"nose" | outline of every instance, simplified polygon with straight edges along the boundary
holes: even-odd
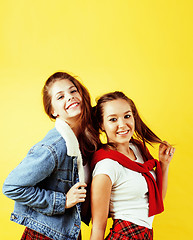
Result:
[[[66,96],[67,101],[69,101],[74,98],[71,93],[67,93]]]
[[[119,118],[118,120],[118,124],[119,128],[122,128],[126,126],[126,122],[124,118]]]

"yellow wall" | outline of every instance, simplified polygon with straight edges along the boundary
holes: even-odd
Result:
[[[192,171],[193,152],[192,141],[193,132],[192,128],[193,116],[192,96],[193,92],[193,36],[192,32],[193,14],[193,2],[189,0],[184,1],[174,0],[147,0],[143,1],[119,0],[100,0],[96,1],[88,0],[35,0],[31,1],[21,0],[7,0],[1,1],[0,16],[0,69],[1,149],[1,166],[0,171],[1,187],[6,176],[23,158],[31,146],[41,139],[54,125],[43,112],[41,100],[41,90],[47,77],[56,71],[63,70],[77,75],[90,91],[94,104],[94,99],[101,94],[113,90],[122,90],[135,101],[143,118],[158,135],[176,146],[176,152],[170,168],[168,193],[165,203],[165,212],[155,218],[154,225],[155,240],[192,239],[191,226],[193,210]],[[13,209],[13,201],[0,194],[0,240],[20,239],[24,227],[9,221],[10,214]],[[83,240],[88,239],[90,229],[83,225]],[[156,150],[151,150],[156,155]]]

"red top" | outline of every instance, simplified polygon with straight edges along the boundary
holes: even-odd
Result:
[[[104,159],[109,158],[119,163],[123,166],[131,170],[136,171],[142,174],[145,178],[148,186],[149,198],[149,217],[160,213],[163,212],[164,209],[162,197],[162,172],[160,164],[161,163],[157,160],[152,158],[152,157],[148,151],[148,159],[145,159],[143,152],[144,152],[144,148],[142,144],[140,144],[139,147],[140,149],[145,162],[143,164],[133,161],[123,154],[115,150],[109,150],[101,149],[95,152],[91,163],[91,168],[93,169],[97,162],[98,162]],[[156,168],[156,181],[153,176],[150,172],[155,166]]]

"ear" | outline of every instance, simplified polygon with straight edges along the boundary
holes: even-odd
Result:
[[[100,127],[103,133],[104,131],[105,133],[104,125],[102,123]]]
[[[51,114],[54,116],[52,117],[57,117],[58,115],[54,110]]]

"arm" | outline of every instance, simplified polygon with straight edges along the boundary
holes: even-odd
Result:
[[[162,171],[162,193],[163,201],[166,195],[168,183],[168,176],[169,166],[171,161],[173,157],[174,151],[175,153],[175,148],[174,148],[166,142],[164,140],[164,144],[160,144],[159,149],[159,158]]]
[[[42,188],[38,187],[39,183],[43,181],[52,174],[56,166],[55,158],[57,154],[53,154],[53,150],[44,145],[35,145],[29,152],[26,157],[8,176],[4,183],[3,188],[3,193],[8,197],[18,202],[23,205],[26,205],[32,208],[36,211],[49,216],[58,214],[62,214],[65,212],[65,208],[73,207],[77,202],[84,201],[85,190],[83,191],[77,188],[85,185],[78,184],[74,185],[66,194],[56,191]]]
[[[53,155],[47,147],[43,146],[36,145],[31,148],[27,155],[19,165],[9,174],[4,183],[3,188],[3,193],[8,197],[13,200],[18,202],[23,205],[27,205],[35,210],[44,214],[49,215],[57,214],[63,210],[64,212],[66,198],[63,194],[59,192],[55,192],[51,190],[46,190],[38,187],[38,183],[42,181],[52,173],[55,167],[55,161]]]
[[[99,174],[94,177],[92,181],[91,190],[91,203],[92,223],[92,227],[90,240],[103,240],[104,238],[105,230],[109,212],[109,205],[111,192],[112,184],[110,179],[107,175],[103,174]]]

